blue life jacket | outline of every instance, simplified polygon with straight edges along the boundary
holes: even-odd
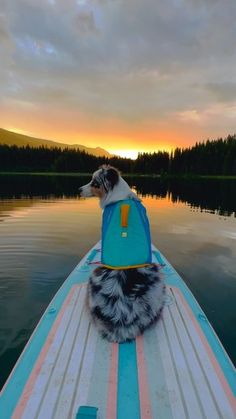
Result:
[[[109,268],[114,269],[131,268],[149,264],[152,262],[151,241],[149,223],[146,213],[146,210],[139,200],[131,199],[127,199],[116,202],[105,207],[103,214],[102,227],[102,246],[101,263]]]

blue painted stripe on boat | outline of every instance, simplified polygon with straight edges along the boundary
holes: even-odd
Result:
[[[166,267],[162,270],[166,278],[166,283],[173,286],[177,287],[182,293],[185,299],[193,313],[211,348],[219,364],[230,387],[234,395],[236,396],[236,376],[234,367],[226,352],[214,331],[208,319],[195,298],[188,287],[183,280],[175,270],[164,257],[160,252],[154,251],[153,253],[158,261],[158,262],[166,265]]]
[[[98,249],[97,250],[96,248],[92,250],[88,256],[87,259],[88,262],[91,262],[95,257],[97,255]]]
[[[89,272],[78,272],[74,270],[63,284],[47,308],[32,336],[30,343],[25,349],[16,365],[12,375],[4,390],[0,395],[0,407],[1,419],[9,419],[12,415],[29,377],[51,329],[64,302],[73,285],[85,282],[88,278]],[[92,260],[95,254],[92,249],[88,257]],[[53,309],[50,315],[50,309]]]
[[[140,419],[140,404],[139,397],[138,376],[137,363],[136,348],[136,344],[134,340],[130,343],[119,344],[118,367],[118,384],[117,407],[117,419],[131,418]]]
[[[159,252],[158,251],[154,251],[152,252],[154,256],[155,256],[158,263],[162,265],[163,263],[164,265],[164,262]]]

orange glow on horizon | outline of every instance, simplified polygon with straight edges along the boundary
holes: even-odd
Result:
[[[137,158],[138,154],[139,151],[135,150],[117,150],[107,149],[110,153],[120,157],[133,159],[134,161]]]
[[[171,120],[165,121],[146,120],[140,121],[124,121],[109,117],[99,119],[94,116],[91,120],[88,116],[71,111],[58,109],[43,109],[30,111],[26,111],[18,107],[11,106],[11,108],[1,110],[1,116],[2,122],[0,127],[22,134],[38,138],[69,144],[79,144],[88,147],[101,147],[113,154],[129,157],[134,159],[139,152],[147,152],[151,153],[159,151],[165,151],[170,152],[177,147],[185,148],[195,144],[198,141],[206,140],[206,135],[200,131],[194,130],[192,124],[179,124],[178,121]]]
[[[59,109],[42,109],[29,112],[17,107],[12,106],[8,109],[1,109],[1,123],[0,128],[4,128],[15,132],[37,138],[59,142],[70,145],[77,144],[93,148],[100,147],[106,150],[112,154],[117,154],[123,157],[135,159],[139,152],[146,152],[151,153],[161,151],[165,151],[170,152],[176,148],[185,148],[193,146],[198,142],[217,137],[228,135],[228,130],[217,132],[217,136],[209,136],[202,125],[194,126],[193,122],[180,121],[174,116],[170,117],[167,121],[156,121],[152,119],[140,121],[124,121],[109,117],[99,119],[94,116],[91,120],[88,115],[79,114],[74,111],[63,110]]]
[[[112,154],[120,156],[124,158],[129,158],[135,160],[138,156],[139,153],[152,153],[160,151],[165,152],[171,153],[172,149],[171,147],[168,146],[164,147],[159,147],[156,149],[144,149],[140,150],[134,149],[125,149],[115,150],[108,148],[105,149],[110,152]]]
[[[167,139],[166,143],[156,141],[153,141],[153,133],[150,132],[146,134],[142,132],[137,133],[133,132],[128,138],[125,136],[107,133],[102,134],[100,133],[93,134],[87,133],[73,133],[71,136],[69,132],[64,135],[63,131],[48,134],[45,132],[41,133],[36,129],[31,129],[31,125],[28,130],[18,127],[4,126],[3,128],[9,131],[20,134],[40,139],[43,139],[53,141],[70,145],[77,144],[92,148],[99,147],[103,148],[111,154],[126,158],[130,158],[134,160],[137,158],[139,153],[152,153],[160,151],[171,153],[170,152],[178,146],[174,144],[168,144]],[[140,145],[140,149],[136,147]],[[135,135],[135,141],[134,138],[134,133]]]

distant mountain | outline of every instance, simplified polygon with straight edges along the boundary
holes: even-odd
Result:
[[[83,145],[75,144],[67,144],[59,142],[43,139],[36,138],[9,131],[4,129],[0,128],[0,144],[12,145],[16,145],[20,147],[28,145],[32,147],[37,147],[44,146],[50,148],[58,147],[62,149],[66,148],[71,149],[77,149],[81,151],[85,151],[86,153],[94,155],[98,157],[113,157],[110,153],[104,149],[99,147],[93,148],[87,147]]]

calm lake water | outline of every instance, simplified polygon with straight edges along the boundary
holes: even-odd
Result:
[[[44,311],[57,290],[81,258],[100,239],[101,212],[98,202],[95,198],[79,199],[77,195],[78,187],[88,182],[89,178],[81,177],[25,176],[1,175],[0,180],[0,372],[0,387],[3,385],[26,343]],[[235,308],[236,288],[236,181],[231,180],[171,181],[162,182],[158,179],[144,178],[127,178],[128,182],[142,198],[149,215],[153,242],[164,254],[184,279],[204,310],[232,360],[236,363],[236,312]]]

